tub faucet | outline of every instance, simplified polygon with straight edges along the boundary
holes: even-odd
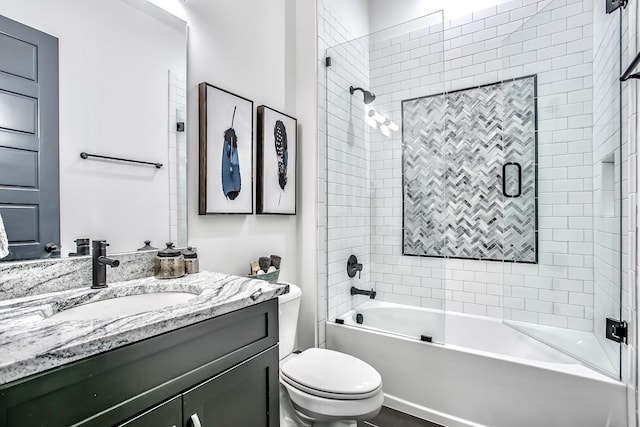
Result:
[[[92,243],[92,284],[91,289],[101,289],[107,287],[106,278],[106,265],[113,267],[119,267],[120,261],[116,259],[108,258],[106,255],[106,249],[109,244],[104,240],[94,240]]]
[[[376,297],[376,293],[372,288],[370,291],[358,289],[358,288],[352,286],[350,290],[350,294],[353,295],[365,295],[369,296],[370,299],[374,299]]]

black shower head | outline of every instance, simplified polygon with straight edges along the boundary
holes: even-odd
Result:
[[[363,92],[363,100],[365,104],[369,104],[373,102],[375,100],[376,96],[372,93],[371,92],[359,87],[354,88],[353,86],[350,86],[349,90],[351,95],[353,95],[355,91],[359,91],[358,90]]]

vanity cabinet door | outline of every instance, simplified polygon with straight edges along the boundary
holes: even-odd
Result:
[[[126,422],[119,425],[118,427],[180,427],[182,423],[182,400],[180,395],[153,408],[141,414]]]
[[[188,427],[277,427],[279,423],[279,410],[278,345],[259,354],[188,391],[183,394],[183,426]]]

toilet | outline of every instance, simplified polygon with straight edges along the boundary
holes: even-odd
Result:
[[[380,412],[384,399],[381,376],[375,369],[365,362],[347,354],[320,348],[311,348],[299,353],[294,351],[295,339],[301,296],[302,292],[298,286],[290,284],[288,293],[279,297],[279,335],[280,377],[280,418],[282,427],[355,427],[358,420],[370,419]]]

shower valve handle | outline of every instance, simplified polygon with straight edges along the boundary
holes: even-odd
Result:
[[[357,257],[355,255],[351,255],[348,259],[347,264],[347,273],[350,278],[356,277],[355,276],[357,271],[358,275],[358,278],[361,278],[361,272],[363,268],[362,264],[358,263]]]

